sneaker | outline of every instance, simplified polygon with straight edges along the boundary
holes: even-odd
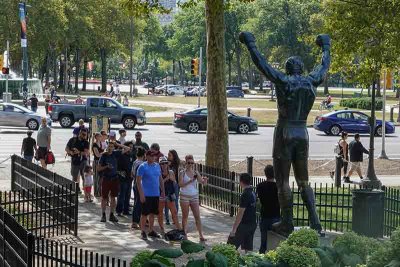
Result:
[[[117,213],[117,216],[120,217],[123,215],[121,213]]]
[[[101,218],[100,222],[106,222],[106,217],[105,213],[103,213]]]
[[[154,231],[151,232],[147,235],[150,237],[157,238],[161,238],[161,236],[157,233]]]
[[[133,215],[129,212],[123,212],[122,214],[126,216],[128,216]]]
[[[118,220],[114,215],[113,213],[110,213],[109,220],[110,222],[114,222],[117,223],[118,221]]]
[[[166,222],[166,225],[170,225],[170,221],[168,219]]]
[[[142,240],[148,240],[147,235],[144,231],[142,231],[141,236]]]

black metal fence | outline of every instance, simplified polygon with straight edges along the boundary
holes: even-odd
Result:
[[[339,188],[331,184],[313,184],[317,210],[322,225],[325,230],[342,232],[352,230],[352,190],[359,187],[355,185],[347,185]],[[229,214],[232,216],[236,215],[240,199],[240,195],[242,191],[239,185],[239,174],[237,173],[206,166],[202,165],[197,165],[197,169],[205,176],[209,177],[207,186],[200,186],[200,199],[201,205],[209,207]],[[394,229],[400,226],[400,190],[391,188],[384,188],[385,192],[384,235],[389,237]],[[293,217],[295,226],[303,226],[309,224],[308,212],[301,198],[301,194],[293,182],[291,187],[293,194]],[[255,187],[266,179],[259,177],[253,177],[252,185]],[[259,212],[259,205],[257,209]]]
[[[6,267],[10,266],[27,267],[32,266],[32,260],[34,240],[33,235],[22,226],[8,211],[1,206],[0,207],[0,267]]]
[[[66,244],[42,238],[35,238],[35,242],[33,262],[33,266],[62,266],[85,267],[95,267],[99,266],[116,267],[126,267],[130,265],[126,261],[116,258],[96,253]]]
[[[68,179],[41,167],[13,154],[11,166],[12,191],[8,192],[0,192],[0,201],[17,220],[25,223],[25,227],[36,235],[44,237],[64,234],[72,234],[76,236],[78,233],[78,184]]]

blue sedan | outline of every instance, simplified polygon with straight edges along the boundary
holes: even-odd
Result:
[[[350,133],[370,133],[369,116],[359,111],[343,110],[329,113],[321,116],[317,116],[314,122],[314,129],[325,132],[328,135],[339,135],[343,131]],[[385,122],[385,130],[386,134],[391,134],[395,132],[395,126],[390,122]],[[382,136],[382,120],[376,120],[375,135]]]

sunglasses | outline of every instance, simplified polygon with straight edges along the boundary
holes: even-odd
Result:
[[[167,162],[162,162],[164,163],[160,163],[160,165],[167,165],[169,163]]]
[[[195,163],[193,162],[187,162],[187,164],[192,165]]]

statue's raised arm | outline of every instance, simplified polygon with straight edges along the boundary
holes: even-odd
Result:
[[[322,48],[323,55],[322,56],[322,61],[320,65],[316,67],[314,71],[312,71],[309,75],[310,80],[311,78],[312,83],[315,87],[319,86],[323,81],[329,69],[330,63],[330,39],[329,35],[325,34],[321,34],[317,36],[316,43],[318,46]]]
[[[239,36],[239,40],[244,44],[245,44],[249,51],[252,59],[257,68],[272,82],[276,84],[280,83],[284,83],[288,80],[287,79],[286,75],[282,72],[273,68],[272,66],[268,64],[266,60],[261,54],[258,50],[255,43],[255,38],[253,34],[249,32],[241,32]]]

